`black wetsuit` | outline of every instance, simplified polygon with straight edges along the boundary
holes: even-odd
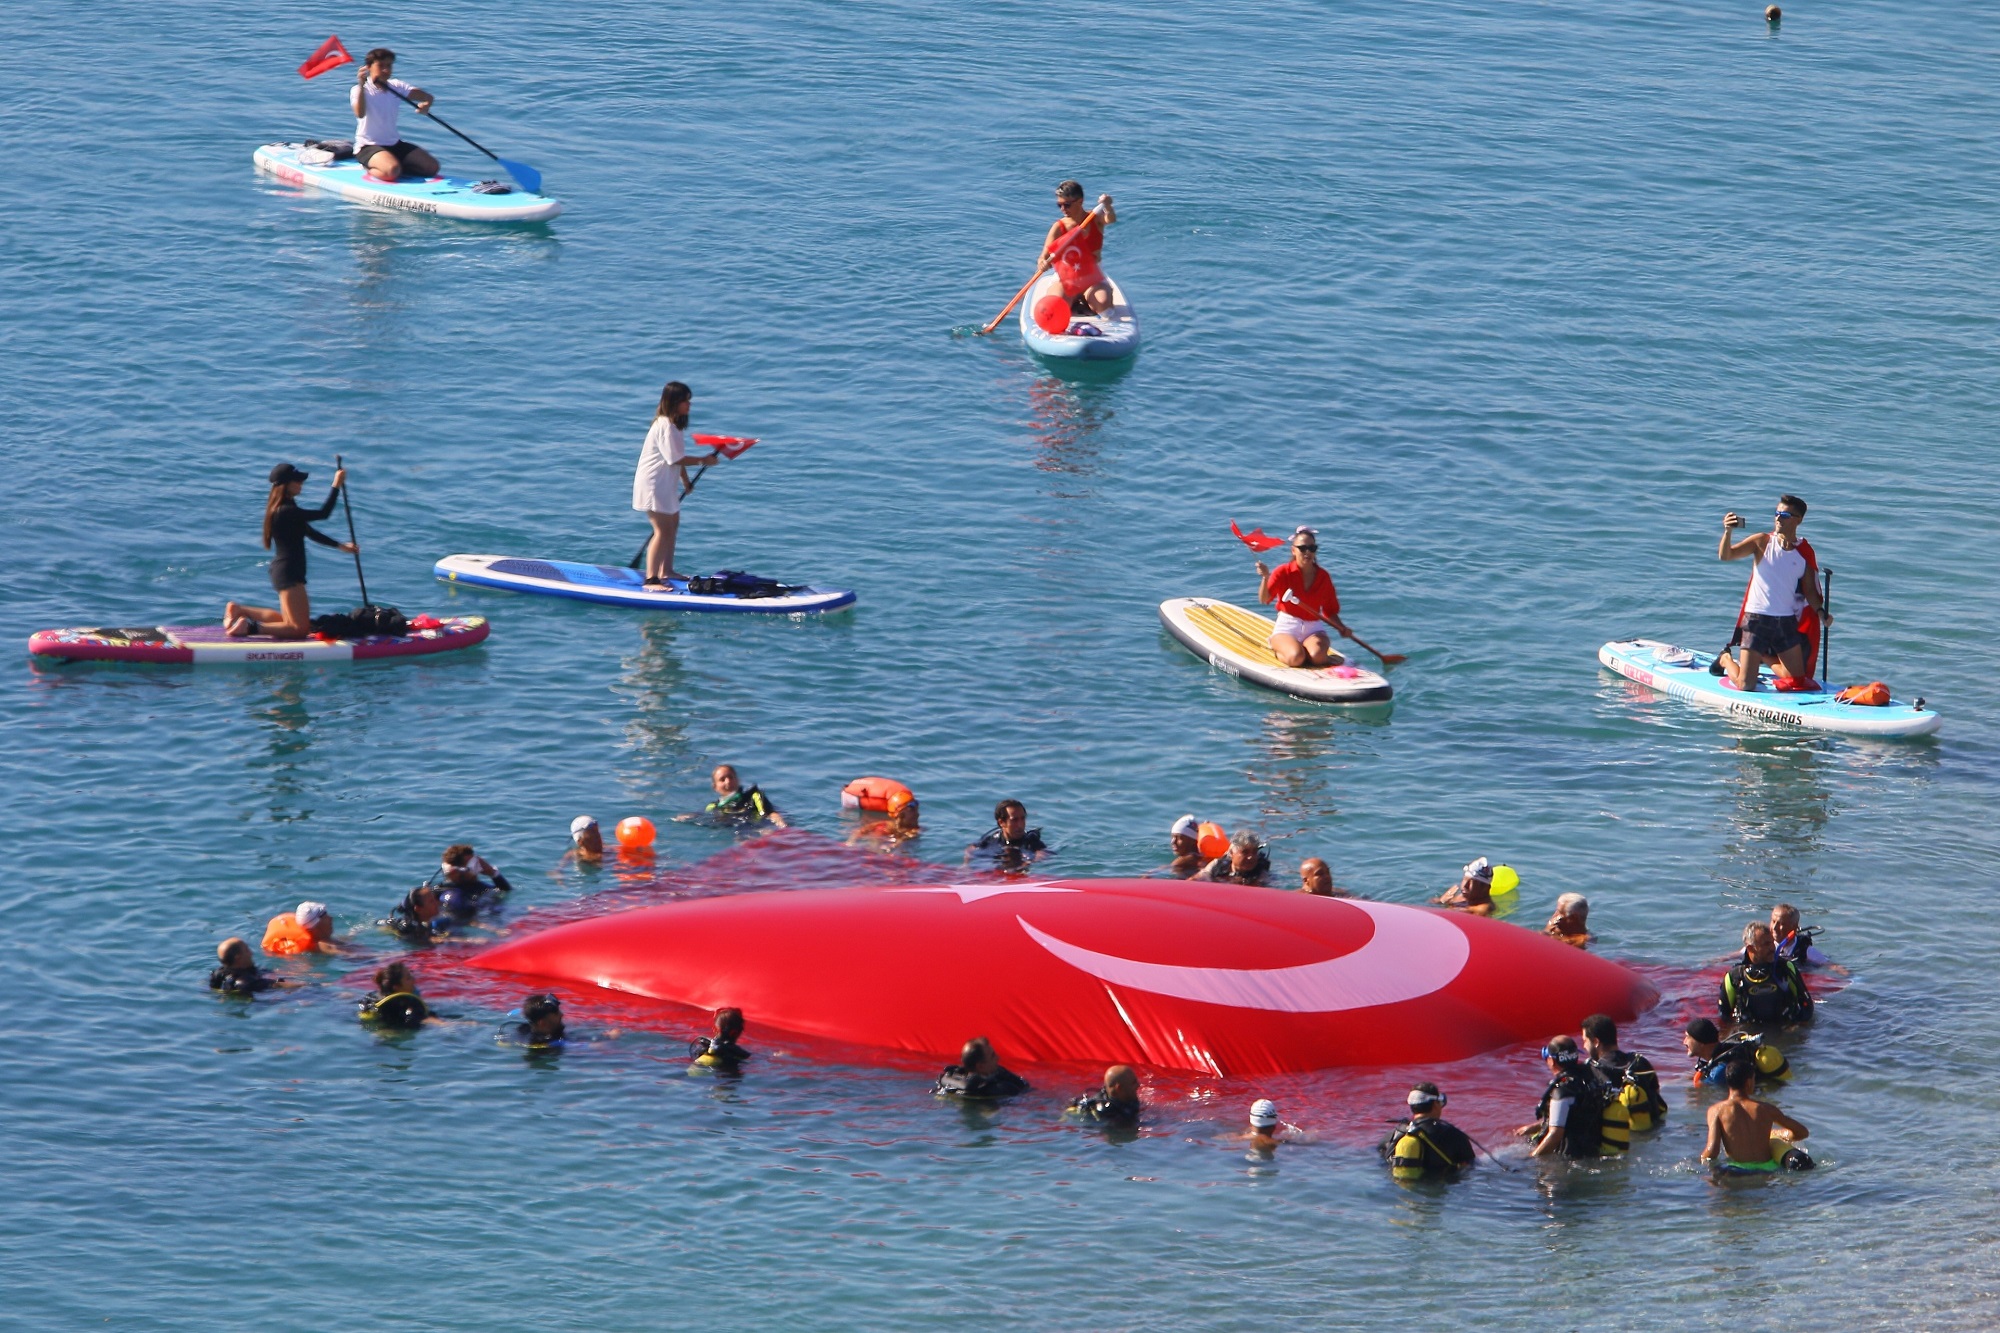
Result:
[[[1227,854],[1210,862],[1195,878],[1209,881],[1263,886],[1266,882],[1271,867],[1267,851],[1261,848],[1250,868],[1240,875],[1233,871],[1231,857]]]
[[[1476,1162],[1474,1145],[1463,1131],[1441,1118],[1421,1118],[1414,1117],[1390,1133],[1379,1149],[1384,1158],[1405,1171],[1413,1169],[1426,1176],[1454,1175]],[[1405,1139],[1415,1139],[1413,1156],[1404,1156],[1398,1152]]]
[[[370,992],[358,1005],[358,1016],[361,1021],[395,1029],[413,1029],[419,1027],[429,1015],[427,1007],[415,992],[402,992],[385,996],[378,992]]]
[[[1136,1124],[1140,1118],[1142,1107],[1138,1101],[1124,1102],[1112,1099],[1108,1093],[1100,1091],[1079,1096],[1066,1108],[1071,1114],[1100,1123],[1123,1125]]]
[[[387,928],[405,941],[416,944],[431,944],[443,934],[446,923],[440,910],[440,915],[427,922],[417,914],[407,894],[383,922]]]
[[[693,1063],[725,1073],[739,1073],[741,1064],[752,1057],[751,1053],[734,1040],[714,1037],[697,1037],[690,1042],[689,1053]]]
[[[1019,841],[1009,841],[1002,830],[997,827],[983,835],[974,846],[974,853],[989,858],[1003,868],[1018,868],[1048,850],[1043,840],[1040,828],[1026,829]]]
[[[339,494],[337,489],[331,492],[323,505],[313,510],[302,509],[293,499],[283,500],[271,517],[272,555],[269,569],[272,586],[279,592],[307,582],[304,542],[308,538],[324,546],[338,547],[339,542],[310,526],[312,521],[325,519],[331,515]]]
[[[933,1094],[941,1096],[954,1096],[972,1100],[996,1100],[1014,1096],[1029,1090],[1029,1084],[1018,1075],[1001,1068],[991,1075],[980,1074],[955,1064],[946,1067],[936,1082]]]
[[[1815,1011],[1813,997],[1803,981],[1796,962],[1776,959],[1771,964],[1756,964],[1747,959],[1747,951],[1725,974],[1718,996],[1718,1008],[1724,1020],[1758,1024],[1800,1022],[1811,1020]]]
[[[248,996],[271,988],[277,984],[273,979],[266,977],[254,964],[243,968],[216,967],[211,973],[209,980],[210,987],[226,995]]]

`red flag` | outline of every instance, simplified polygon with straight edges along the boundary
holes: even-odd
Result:
[[[1268,536],[1259,527],[1246,534],[1231,520],[1230,527],[1233,534],[1250,548],[1261,553],[1287,544],[1285,539]]]
[[[713,448],[725,458],[733,460],[745,452],[758,441],[757,437],[741,437],[696,433],[692,437],[693,442],[704,447]]]
[[[353,57],[346,51],[338,36],[329,36],[297,70],[303,79],[310,79],[345,64],[353,62]]]
[[[1093,286],[1105,281],[1105,276],[1099,264],[1103,241],[1101,215],[1093,211],[1082,224],[1069,228],[1047,248],[1065,295],[1074,298]]]

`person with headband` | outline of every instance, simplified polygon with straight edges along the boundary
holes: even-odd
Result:
[[[293,912],[283,913],[271,919],[262,940],[261,946],[266,953],[275,956],[296,956],[312,953],[332,954],[342,952],[332,939],[334,924],[328,909],[324,904],[312,901],[300,902]]]
[[[1260,560],[1254,565],[1260,578],[1259,603],[1276,606],[1276,623],[1268,645],[1284,666],[1321,668],[1341,664],[1346,659],[1332,649],[1328,626],[1345,638],[1352,635],[1340,617],[1338,596],[1331,576],[1317,564],[1317,529],[1300,525],[1290,539],[1291,560],[1273,569]]]
[[[444,913],[458,920],[469,919],[483,909],[494,905],[499,897],[511,891],[511,884],[501,872],[477,853],[470,844],[453,844],[443,852],[439,869],[427,882],[439,891]]]
[[[605,847],[599,822],[593,817],[588,815],[579,815],[570,823],[570,834],[573,845],[564,859],[574,859],[580,862],[598,863],[604,859]]]
[[[1480,857],[1463,868],[1460,881],[1450,889],[1431,900],[1433,904],[1484,916],[1492,914],[1494,907],[1492,896],[1492,867],[1488,858]]]
[[[1170,830],[1170,846],[1172,857],[1166,871],[1182,880],[1192,877],[1205,866],[1206,862],[1200,853],[1198,822],[1192,814],[1186,814],[1175,821]]]
[[[566,1032],[561,1004],[555,994],[537,993],[525,997],[520,1010],[524,1021],[514,1025],[511,1034],[512,1043],[526,1046],[531,1050],[550,1050],[566,1045]],[[510,1035],[503,1033],[503,1041]]]
[[[1416,1083],[1405,1098],[1410,1118],[1390,1134],[1379,1149],[1397,1181],[1412,1181],[1430,1177],[1453,1178],[1476,1162],[1474,1145],[1464,1132],[1441,1117],[1448,1098],[1433,1082]]]

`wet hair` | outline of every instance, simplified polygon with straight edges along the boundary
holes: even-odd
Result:
[[[435,886],[428,883],[416,885],[405,898],[413,907],[423,896],[428,895],[429,899],[441,906],[442,902],[441,894]]]
[[[363,65],[372,65],[380,61],[387,61],[393,63],[396,59],[396,53],[385,47],[377,47],[369,50],[363,58]]]
[[[1798,518],[1802,519],[1807,511],[1806,501],[1794,495],[1788,493],[1779,495],[1778,503],[1791,509]]]
[[[994,809],[994,817],[996,825],[1005,824],[1011,812],[1018,812],[1025,821],[1027,813],[1024,805],[1019,801],[1010,798],[999,802]]]
[[[1729,1061],[1725,1069],[1725,1084],[1732,1090],[1748,1092],[1754,1090],[1758,1074],[1757,1068],[1754,1062],[1747,1058],[1738,1057]]]
[[[536,993],[528,996],[524,1001],[522,1007],[523,1016],[532,1024],[552,1015],[560,1020],[562,1013],[559,999],[551,993]]]
[[[248,942],[239,937],[232,937],[220,943],[217,949],[218,962],[224,967],[237,968],[254,965],[254,959],[251,955]],[[241,957],[241,962],[231,961]]]
[[[1607,1015],[1599,1013],[1590,1015],[1583,1019],[1580,1025],[1581,1032],[1595,1041],[1615,1047],[1617,1040],[1617,1028],[1615,1022]]]
[[[1261,845],[1256,835],[1248,829],[1241,829],[1230,838],[1230,845],[1232,849],[1258,849]]]
[[[1073,179],[1061,181],[1056,188],[1057,197],[1062,200],[1081,200],[1084,196],[1084,190],[1080,182]]]
[[[270,489],[264,514],[262,528],[262,544],[265,549],[270,549],[273,544],[273,534],[272,530],[275,513],[288,497],[288,492],[291,482],[287,481],[273,484]]]
[[[715,766],[711,774],[711,780],[715,775],[726,771],[740,783],[740,775],[732,764],[723,763]]]
[[[1580,909],[1587,916],[1589,906],[1587,898],[1583,894],[1571,892],[1560,895],[1556,904],[1557,912],[1566,916],[1574,914]]]
[[[463,868],[472,858],[475,852],[471,844],[452,844],[444,850],[441,861],[456,868]]]
[[[714,1012],[714,1030],[716,1035],[727,1040],[741,1035],[744,1027],[744,1017],[739,1007],[722,1007]]]
[[[663,387],[654,419],[669,418],[676,414],[677,409],[691,400],[692,394],[690,387],[680,381],[670,381]]]
[[[1748,947],[1756,943],[1760,935],[1766,939],[1774,939],[1773,935],[1769,926],[1766,922],[1750,922],[1744,928],[1742,934],[1743,946]]]
[[[1772,915],[1781,917],[1796,923],[1799,918],[1798,909],[1792,904],[1781,902],[1774,905]]]
[[[1689,1022],[1684,1029],[1686,1035],[1699,1042],[1712,1044],[1720,1042],[1720,1034],[1714,1022],[1707,1017],[1697,1017]]]
[[[995,1053],[989,1039],[984,1036],[977,1036],[967,1041],[962,1048],[960,1064],[964,1067],[970,1069],[990,1058],[994,1058]]]
[[[376,990],[383,995],[414,992],[415,987],[406,964],[399,960],[385,965],[376,971],[373,979]]]

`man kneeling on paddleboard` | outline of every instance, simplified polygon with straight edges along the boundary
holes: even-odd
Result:
[[[1056,199],[1063,216],[1050,225],[1036,273],[1054,265],[1062,285],[1063,296],[1070,301],[1073,315],[1105,314],[1113,304],[1112,290],[1099,264],[1103,242],[1103,228],[1117,220],[1110,195],[1100,195],[1095,209],[1087,212],[1083,206],[1084,190],[1079,182],[1067,179],[1057,186]]]
[[[1798,526],[1808,508],[1803,500],[1789,493],[1778,498],[1772,530],[1732,542],[1731,533],[1744,522],[1734,511],[1725,514],[1717,557],[1724,562],[1750,557],[1754,564],[1741,615],[1738,648],[1731,663],[1733,684],[1740,690],[1757,690],[1759,669],[1765,660],[1777,662],[1784,676],[1798,681],[1812,678],[1813,665],[1809,641],[1800,628],[1800,613],[1809,606],[1825,623],[1831,620],[1820,593],[1810,547],[1798,537]]]
[[[1260,578],[1259,603],[1277,605],[1276,625],[1268,646],[1286,667],[1324,667],[1342,664],[1343,657],[1332,650],[1328,624],[1344,638],[1352,635],[1340,618],[1338,597],[1331,577],[1317,565],[1317,530],[1301,525],[1291,537],[1292,560],[1271,570],[1260,560],[1255,566]]]
[[[439,173],[440,166],[436,157],[415,143],[401,139],[398,129],[399,108],[406,100],[420,112],[427,112],[434,99],[428,92],[392,76],[396,53],[386,48],[374,48],[365,56],[349,99],[357,121],[354,156],[368,174],[388,183],[407,175],[426,179]]]

